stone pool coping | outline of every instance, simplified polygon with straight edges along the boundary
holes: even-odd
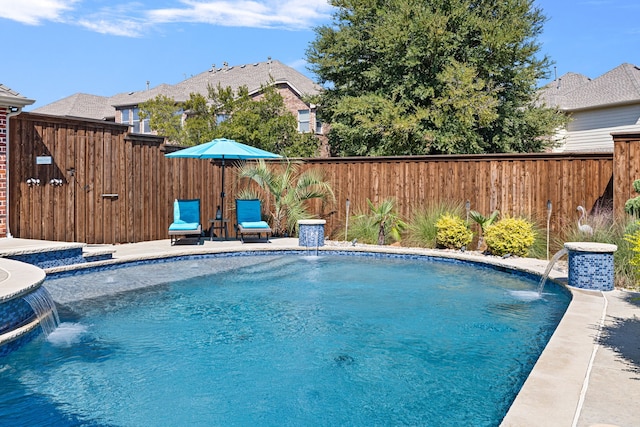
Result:
[[[637,421],[629,409],[640,397],[640,382],[625,373],[625,366],[611,349],[599,347],[597,337],[602,326],[609,317],[608,310],[627,318],[634,318],[640,311],[631,309],[624,304],[629,295],[621,291],[603,293],[569,288],[573,296],[572,300],[564,316],[503,421],[501,426],[594,426],[599,423],[623,426],[632,425]],[[45,271],[54,274],[60,272],[139,261],[144,261],[182,256],[245,251],[278,251],[307,250],[298,246],[298,239],[272,239],[269,243],[242,243],[238,241],[206,241],[201,245],[171,245],[169,240],[105,246],[115,250],[113,260],[97,261],[74,266],[49,268]],[[348,251],[430,256],[476,262],[538,275],[543,274],[548,261],[523,258],[508,258],[492,257],[469,252],[418,249],[387,246],[383,247],[364,245],[352,246],[348,243],[327,242],[327,246],[319,248],[319,252],[340,250]],[[549,277],[561,281],[566,280],[566,272],[552,269]],[[8,260],[0,259],[0,269],[4,267]],[[4,281],[0,281],[0,291],[4,286]]]
[[[45,279],[45,272],[41,269],[32,265],[12,260],[0,258],[0,303],[22,296],[40,287]],[[28,323],[8,332],[0,334],[0,346],[7,344],[19,338],[35,329],[40,323],[40,319],[36,319]]]
[[[0,258],[0,304],[4,301],[12,299],[28,293],[37,288],[44,282],[46,276],[43,270],[35,266],[18,261]]]

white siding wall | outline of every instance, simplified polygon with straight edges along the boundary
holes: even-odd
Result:
[[[595,110],[580,111],[572,113],[572,120],[569,124],[566,131],[562,136],[565,142],[563,146],[558,147],[555,151],[613,151],[613,140],[610,134],[613,132],[628,131],[640,131],[640,105],[633,105],[629,106],[614,107]]]

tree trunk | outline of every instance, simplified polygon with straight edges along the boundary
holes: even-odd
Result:
[[[383,224],[381,224],[379,229],[378,240],[378,245],[384,245],[385,241],[385,228]]]

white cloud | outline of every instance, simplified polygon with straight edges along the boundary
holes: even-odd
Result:
[[[85,28],[98,33],[118,36],[133,37],[140,37],[151,24],[140,17],[140,10],[145,10],[146,6],[139,2],[128,2],[130,3],[119,5],[114,5],[107,8],[103,8],[97,11],[83,14],[75,23]]]
[[[37,25],[44,21],[56,21],[60,20],[64,12],[72,10],[74,4],[80,0],[0,0],[0,17],[16,21],[30,25]]]
[[[119,2],[123,0],[113,0],[110,6],[96,9],[96,4],[105,2],[82,2],[82,0],[0,0],[0,18],[6,18],[30,25],[38,25],[45,21],[63,22],[72,25],[77,25],[98,33],[129,37],[139,37],[152,28],[169,23],[195,23],[235,27],[295,29],[307,29],[329,19],[331,8],[327,0],[307,0],[303,3],[299,0],[167,0],[163,3],[173,5],[166,8],[153,9],[156,4],[155,0]]]
[[[92,31],[102,34],[108,34],[117,36],[134,37],[138,37],[142,34],[144,26],[138,22],[131,20],[118,20],[96,19],[82,19],[77,22],[81,26]]]
[[[202,23],[225,26],[264,28],[288,28],[292,29],[309,28],[316,22],[328,18],[329,4],[324,0],[310,0],[304,3],[295,0],[279,1],[270,0],[256,1],[247,0],[233,1],[207,1],[181,0],[183,7],[158,9],[147,12],[151,21],[158,23],[181,22]]]

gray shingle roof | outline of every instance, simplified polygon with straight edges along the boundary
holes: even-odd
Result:
[[[133,106],[154,98],[159,95],[164,95],[172,98],[177,101],[182,101],[189,98],[189,93],[183,100],[183,94],[178,90],[177,90],[175,85],[162,84],[148,90],[124,93],[118,94],[113,96],[108,99],[109,104],[116,107],[121,106]]]
[[[275,82],[288,82],[301,95],[317,95],[322,89],[308,78],[294,69],[287,66],[276,60],[263,62],[211,69],[181,82],[176,85],[184,93],[198,92],[206,94],[208,85],[215,87],[219,84],[224,88],[229,86],[235,91],[241,86],[247,86],[250,93],[257,91],[263,85],[268,84],[272,78]]]
[[[0,83],[0,105],[12,106],[19,107],[23,107],[27,105],[33,104],[35,101],[27,98],[19,94],[19,93]]]
[[[136,105],[160,95],[164,95],[172,98],[179,102],[188,100],[191,93],[200,93],[206,96],[208,84],[215,87],[219,84],[223,87],[230,87],[235,91],[241,86],[247,86],[250,93],[257,91],[261,86],[269,83],[272,77],[275,82],[286,82],[301,95],[315,95],[321,91],[321,87],[317,85],[310,79],[292,68],[287,66],[276,60],[236,66],[226,66],[208,70],[185,80],[175,85],[162,84],[147,90],[117,94],[111,97],[105,97],[83,94],[76,94],[33,110],[38,113],[98,119],[115,118],[115,107]]]
[[[591,79],[581,74],[569,72],[552,82],[542,88],[539,93],[540,97],[540,101],[549,106],[559,106],[562,99],[566,94],[589,82]]]
[[[599,77],[592,80],[579,74],[569,73],[541,88],[539,93],[541,102],[552,107],[556,106],[565,111],[570,111],[621,104],[634,103],[640,103],[640,68],[632,64],[624,63]]]
[[[113,119],[115,116],[115,108],[108,104],[109,98],[101,96],[81,93],[77,93],[70,96],[38,108],[32,111],[36,113],[70,117],[77,117],[101,120]]]

